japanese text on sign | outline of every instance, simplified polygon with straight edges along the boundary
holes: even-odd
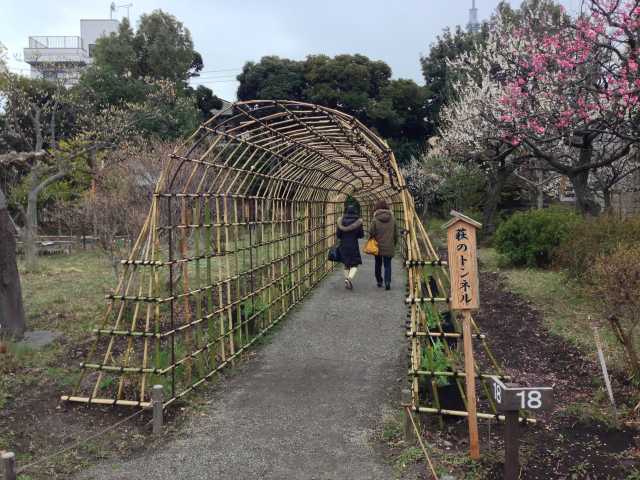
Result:
[[[476,248],[476,227],[460,218],[450,224],[448,228],[448,243],[449,263],[451,279],[451,308],[461,310],[477,309],[479,305],[479,295]]]

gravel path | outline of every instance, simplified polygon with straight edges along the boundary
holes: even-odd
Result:
[[[289,317],[267,345],[258,349],[257,355],[240,367],[240,371],[214,389],[204,415],[191,419],[184,431],[160,452],[150,453],[122,464],[105,463],[83,474],[80,478],[98,480],[142,479],[165,480],[184,479],[373,480],[394,478],[393,470],[374,448],[373,431],[381,426],[384,411],[391,409],[400,387],[405,344],[401,327],[404,317],[404,275],[399,262],[394,262],[394,283],[392,291],[377,288],[373,276],[373,259],[368,256],[355,281],[355,291],[345,291],[341,270],[331,274]]]

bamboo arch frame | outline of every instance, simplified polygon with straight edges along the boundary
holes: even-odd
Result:
[[[394,156],[388,145],[354,117],[332,109],[295,101],[252,101],[236,103],[206,122],[174,152],[158,180],[148,217],[127,259],[122,261],[124,270],[108,304],[93,345],[81,367],[82,372],[73,393],[61,400],[91,404],[149,407],[151,385],[160,383],[166,386],[165,407],[192,391],[234,361],[277,323],[332,269],[326,254],[334,242],[336,223],[349,194],[360,201],[364,222],[369,222],[376,199],[386,199],[393,207],[398,224],[402,227],[402,251],[407,273],[407,302],[409,311],[406,334],[410,344],[409,380],[412,388],[412,406],[415,411],[463,415],[467,413],[440,410],[436,394],[433,406],[420,406],[420,377],[451,376],[451,372],[422,371],[423,350],[433,346],[433,339],[443,335],[440,319],[429,329],[425,305],[447,305],[448,272],[416,214],[414,205]],[[462,392],[460,377],[455,377]]]

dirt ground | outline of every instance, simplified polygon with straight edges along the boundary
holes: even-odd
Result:
[[[527,429],[523,437],[523,449],[526,458],[521,479],[533,480],[555,478],[586,479],[614,479],[635,478],[630,475],[639,475],[640,460],[636,444],[639,435],[632,417],[627,415],[634,404],[632,388],[621,374],[613,376],[613,388],[621,413],[618,424],[614,423],[602,394],[602,373],[596,361],[595,351],[590,357],[585,355],[560,338],[549,333],[543,325],[541,314],[529,303],[506,289],[498,273],[483,273],[481,280],[486,305],[477,320],[489,337],[492,350],[510,374],[520,383],[528,385],[553,386],[555,403],[554,408],[542,417],[542,425]]]
[[[531,303],[507,290],[503,279],[498,272],[481,273],[482,312],[475,316],[494,355],[514,381],[524,385],[554,387],[554,407],[534,426],[523,426],[521,450],[521,480],[547,480],[552,479],[575,480],[640,479],[640,430],[631,408],[638,402],[631,386],[621,374],[614,374],[612,380],[619,411],[617,423],[609,409],[603,387],[602,375],[594,353],[590,356],[579,351],[563,339],[548,332],[544,325],[542,316]],[[447,420],[445,429],[441,431],[435,417],[423,417],[423,434],[432,451],[439,473],[453,472],[456,479],[502,479],[503,459],[502,426],[494,422],[480,421],[482,460],[478,463],[469,461],[466,453],[468,446],[466,421]],[[421,455],[415,454],[421,459],[406,468],[402,479],[429,478]],[[481,365],[486,360],[479,354]],[[396,456],[402,451],[396,447]]]
[[[44,452],[53,453],[72,446],[79,440],[100,432],[131,414],[132,410],[91,407],[87,408],[58,402],[60,395],[68,393],[69,387],[53,380],[45,368],[32,368],[27,372],[21,370],[19,376],[14,376],[15,381],[4,386],[8,391],[4,406],[0,412],[0,432],[2,447],[17,452],[18,468],[22,469],[37,459],[41,462],[25,470],[21,479],[57,478],[74,473],[98,458],[132,452],[144,445],[149,417],[142,414],[110,432],[82,444],[81,448],[76,448],[50,459],[44,458]],[[56,368],[76,368],[84,348],[67,344],[64,339],[56,347],[66,352],[67,363]]]

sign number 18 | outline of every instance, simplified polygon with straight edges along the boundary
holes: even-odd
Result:
[[[493,383],[494,391],[494,397],[497,403],[502,403],[502,390],[499,384],[497,383]]]
[[[516,393],[516,395],[520,400],[520,409],[538,409],[542,407],[542,395],[540,391],[536,390],[522,390]]]
[[[493,382],[493,397],[499,410],[503,411],[526,410],[538,410],[549,409],[552,403],[552,388],[548,387],[521,387],[515,384],[505,384],[496,377]]]

